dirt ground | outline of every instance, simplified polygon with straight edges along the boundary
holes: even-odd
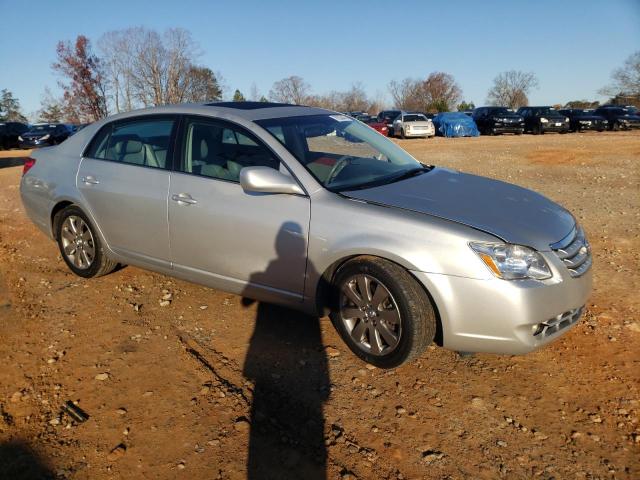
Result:
[[[418,360],[390,372],[368,367],[346,349],[326,317],[320,320],[268,305],[243,302],[241,298],[131,267],[92,281],[73,276],[62,261],[55,246],[26,219],[18,196],[19,166],[0,170],[0,478],[164,478],[215,479],[269,478],[298,479],[538,478],[551,479],[640,478],[640,158],[640,131],[580,134],[462,139],[407,140],[398,142],[422,161],[504,180],[537,190],[570,209],[584,225],[593,245],[595,288],[583,320],[557,342],[537,352],[518,357],[483,355],[467,357],[433,346]],[[66,400],[75,401],[90,417],[81,424],[59,411]]]

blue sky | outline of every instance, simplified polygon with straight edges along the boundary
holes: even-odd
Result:
[[[26,113],[37,111],[46,85],[56,92],[56,78],[49,67],[55,58],[55,46],[58,40],[72,40],[79,34],[87,35],[95,43],[104,32],[139,25],[160,30],[170,27],[181,27],[191,31],[202,52],[198,62],[220,72],[231,92],[238,87],[247,96],[254,82],[261,93],[267,94],[273,82],[289,75],[302,75],[316,93],[348,89],[353,82],[362,82],[369,94],[388,96],[387,86],[390,80],[408,77],[426,77],[431,71],[445,71],[455,76],[466,99],[482,105],[493,78],[501,71],[516,69],[536,72],[540,86],[529,96],[533,104],[563,103],[572,99],[598,99],[597,90],[609,81],[611,71],[622,64],[633,51],[640,49],[640,0],[580,1],[471,1],[461,0],[432,2],[424,0],[385,1],[366,0],[226,1],[167,0],[31,1],[0,0],[2,39],[0,46],[0,88],[9,88],[19,99]]]

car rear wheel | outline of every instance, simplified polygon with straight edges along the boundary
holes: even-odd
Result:
[[[420,355],[433,340],[436,332],[436,320],[434,308],[428,296],[415,279],[403,268],[389,261],[375,257],[359,257],[348,262],[337,272],[334,282],[334,307],[330,316],[335,327],[345,342],[356,355],[365,361],[381,368],[394,368]]]
[[[108,274],[116,268],[117,263],[106,257],[100,239],[88,218],[81,209],[73,205],[64,209],[55,216],[54,227],[59,248],[63,259],[67,265],[76,275],[86,278],[96,277]]]
[[[619,122],[616,121],[612,123],[611,130],[615,131],[619,131],[620,130],[620,126]]]

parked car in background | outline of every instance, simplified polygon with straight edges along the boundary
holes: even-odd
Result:
[[[608,128],[608,120],[603,117],[603,116],[595,114],[595,110],[591,109],[580,109],[574,108],[572,109],[562,109],[558,110],[559,113],[569,118],[569,127],[572,132],[579,132],[589,130],[596,130],[601,132]]]
[[[391,136],[393,135],[393,121],[403,112],[400,110],[386,110],[380,112],[377,117],[379,122],[383,122],[387,125],[388,129],[388,135]]]
[[[479,136],[480,134],[474,121],[471,117],[461,112],[443,112],[434,116],[433,121],[436,131],[436,135],[448,137],[472,137]]]
[[[635,107],[603,106],[595,109],[595,114],[604,117],[608,122],[608,126],[609,130],[617,131],[618,130],[626,130],[634,128],[640,128],[640,115]]]
[[[492,135],[506,133],[512,133],[520,136],[524,131],[524,118],[513,110],[506,107],[488,106],[490,107],[481,107],[474,109],[472,117],[476,124],[478,129],[482,135]]]
[[[19,145],[19,136],[28,130],[29,126],[20,122],[0,122],[0,149],[4,149],[17,148]]]
[[[388,135],[388,128],[386,123],[378,121],[377,117],[369,115],[362,115],[357,118],[357,120],[361,121],[380,133],[386,136]]]
[[[554,107],[548,106],[536,106],[532,107],[522,107],[516,112],[524,118],[525,126],[525,131],[535,134],[542,134],[549,132],[567,133],[569,130],[569,119],[565,116],[559,113]]]
[[[420,137],[424,138],[433,137],[435,134],[435,130],[433,122],[421,113],[414,113],[402,112],[393,122],[393,135],[397,137],[406,138]]]
[[[20,148],[30,149],[39,147],[56,145],[62,142],[72,135],[71,131],[66,124],[54,124],[43,123],[34,125],[19,137],[19,144]]]
[[[584,232],[570,212],[538,193],[502,181],[421,164],[393,142],[353,119],[324,109],[258,102],[223,102],[212,104],[174,105],[124,113],[98,121],[56,147],[39,150],[25,161],[20,191],[25,210],[33,223],[57,243],[62,258],[72,273],[85,278],[107,275],[119,264],[130,264],[265,302],[280,304],[318,316],[327,313],[347,345],[361,359],[383,368],[395,367],[422,354],[437,336],[442,346],[458,351],[521,354],[543,347],[566,333],[580,319],[592,288],[591,251]]]

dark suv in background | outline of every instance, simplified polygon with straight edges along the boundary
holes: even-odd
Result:
[[[19,147],[28,149],[46,146],[56,145],[67,139],[72,133],[68,126],[64,124],[35,124],[28,131],[22,134],[19,138]]]
[[[594,109],[562,109],[557,112],[569,118],[570,131],[577,132],[588,130],[596,130],[600,132],[604,131],[608,126],[608,121],[603,117],[599,115],[596,115]]]
[[[524,118],[511,109],[504,107],[480,107],[473,110],[472,117],[476,124],[481,134],[486,135],[491,135],[505,133],[512,133],[520,136],[524,131]]]
[[[550,106],[539,106],[535,107],[522,107],[518,109],[517,113],[521,115],[524,119],[525,125],[525,131],[535,134],[542,134],[549,132],[567,133],[569,130],[569,119],[565,116],[561,114],[554,108]]]
[[[379,122],[386,124],[388,129],[387,133],[390,137],[393,133],[393,121],[403,112],[400,110],[386,110],[379,113],[377,117]]]
[[[18,122],[0,122],[0,149],[4,149],[17,148],[19,144],[19,136],[29,129],[28,125]]]
[[[634,107],[610,106],[603,106],[596,109],[595,113],[603,117],[608,120],[608,128],[615,131],[623,129],[624,130],[634,128],[640,128],[640,116],[638,110]]]

